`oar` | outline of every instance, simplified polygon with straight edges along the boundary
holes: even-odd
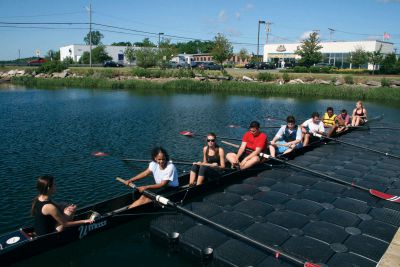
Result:
[[[179,211],[193,218],[198,220],[203,223],[210,225],[223,232],[230,235],[239,240],[244,241],[259,248],[268,252],[272,254],[277,258],[282,258],[290,261],[301,266],[312,267],[319,267],[320,265],[314,263],[308,262],[287,253],[283,251],[267,245],[253,239],[249,237],[220,224],[198,214],[188,209],[181,206],[165,197],[156,194],[148,190],[143,190],[142,194],[154,201],[164,206],[168,206],[174,208]],[[130,182],[129,186],[136,189],[136,186]],[[116,178],[120,181],[125,184],[125,180]]]
[[[369,151],[384,155],[390,157],[398,159],[400,159],[400,156],[377,150],[367,147],[364,146],[351,143],[336,139],[337,138],[332,138],[324,136],[320,134],[314,133],[313,135],[317,137],[326,139],[330,140],[347,145],[363,149]]]
[[[388,201],[400,203],[400,196],[393,195],[378,191],[379,190],[367,188],[356,184],[353,182],[349,182],[345,180],[340,179],[308,168],[306,168],[296,164],[287,162],[287,161],[276,158],[264,153],[260,153],[259,155],[264,158],[273,160],[296,168],[328,179],[336,182],[354,187],[362,190],[367,191],[372,195],[377,197]],[[239,147],[239,145],[231,143],[224,141],[225,144],[230,145],[234,147]],[[250,149],[246,148],[246,150],[253,151]]]
[[[347,126],[348,128],[357,129],[381,129],[396,130],[400,130],[400,128],[390,127],[378,127],[362,126]]]
[[[181,165],[191,165],[195,164],[194,162],[180,161],[175,161],[171,160],[170,162],[174,164]],[[124,158],[123,161],[140,162],[149,162],[152,160],[140,159],[128,158]],[[216,166],[214,167],[223,170],[231,170],[231,168],[220,168]],[[211,168],[213,168],[213,166],[208,166]]]
[[[276,125],[272,126],[262,126],[259,128],[264,129],[268,129],[281,128],[282,126],[283,125],[278,126],[280,125]],[[231,124],[231,125],[226,126],[229,128],[240,128],[247,129],[246,127],[238,125]],[[222,137],[221,139],[223,139]]]
[[[189,137],[200,136],[198,135],[205,137],[207,137],[207,135],[201,134],[196,134],[192,132],[188,131],[180,131],[182,132],[178,132],[182,135]],[[239,141],[243,141],[240,139],[236,138],[224,137],[218,136],[216,137],[220,139],[230,140]]]

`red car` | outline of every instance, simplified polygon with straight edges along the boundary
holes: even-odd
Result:
[[[43,58],[39,58],[34,60],[28,61],[27,65],[28,63],[28,66],[37,66],[41,65],[46,62],[47,62],[47,60]]]

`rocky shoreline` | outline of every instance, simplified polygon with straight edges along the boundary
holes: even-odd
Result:
[[[286,84],[308,84],[331,85],[340,86],[373,88],[376,87],[383,87],[382,82],[373,80],[351,84],[347,84],[342,78],[338,78],[331,80],[326,80],[315,78],[311,76],[301,78],[291,79],[285,82],[282,78],[275,79],[275,80],[266,82],[257,80],[257,79],[246,76],[242,76],[241,78],[233,78],[229,76],[215,75],[209,75],[196,73],[194,78],[191,79],[198,81],[227,81],[232,80],[246,82],[268,83],[272,83],[281,85]],[[0,83],[4,83],[11,82],[12,77],[28,77],[50,79],[79,78],[83,78],[86,76],[74,74],[69,68],[61,72],[55,72],[50,74],[44,73],[37,73],[34,71],[31,73],[24,70],[13,69],[8,71],[2,72],[0,70]],[[163,82],[182,79],[177,77],[165,78],[150,78],[125,75],[119,75],[112,78],[108,78],[106,79],[119,81],[128,80],[147,80],[155,82]],[[400,88],[400,80],[392,80],[388,80],[389,87],[394,88]]]

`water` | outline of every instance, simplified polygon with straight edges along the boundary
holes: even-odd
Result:
[[[75,89],[43,90],[9,87],[0,90],[0,175],[1,182],[0,215],[0,234],[32,222],[29,213],[31,201],[36,194],[35,183],[37,175],[48,173],[56,176],[57,192],[54,198],[60,201],[69,201],[82,206],[126,192],[127,188],[116,182],[115,177],[132,177],[147,166],[141,164],[127,166],[119,159],[128,157],[148,159],[151,148],[156,145],[164,145],[173,160],[188,161],[200,160],[203,141],[199,138],[187,138],[178,133],[183,130],[190,130],[200,135],[212,131],[221,136],[240,137],[246,129],[226,127],[231,124],[246,126],[253,120],[258,120],[264,125],[279,125],[281,121],[266,121],[266,115],[281,118],[293,113],[297,118],[305,119],[314,111],[324,111],[327,106],[333,106],[336,112],[345,107],[350,113],[356,101],[279,98],[265,98],[246,96],[233,96],[226,94],[164,94],[154,93],[140,94],[130,91],[92,90]],[[53,261],[62,266],[100,265],[105,266],[118,262],[120,266],[145,266],[162,264],[166,266],[190,266],[194,263],[150,241],[148,228],[151,216],[116,228],[101,234],[33,258],[21,265]],[[384,123],[400,123],[400,103],[370,103],[366,104],[370,116],[385,114]],[[90,155],[97,150],[109,153],[109,157],[97,158]],[[270,137],[274,134],[275,130],[265,130]]]

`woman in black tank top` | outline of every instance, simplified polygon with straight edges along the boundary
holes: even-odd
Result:
[[[356,104],[356,108],[353,111],[352,117],[352,121],[351,126],[358,126],[366,121],[367,115],[367,111],[364,107],[362,101],[358,101]]]
[[[50,197],[55,191],[55,187],[54,178],[49,175],[39,176],[37,183],[37,188],[40,194],[33,200],[31,212],[34,217],[34,227],[36,235],[42,235],[50,233],[57,231],[61,231],[64,227],[68,227],[86,223],[90,223],[94,221],[89,219],[87,220],[71,221],[71,218],[76,209],[76,205],[71,205],[67,207],[62,211],[60,207],[51,201]]]
[[[203,183],[205,176],[220,175],[221,170],[225,168],[225,153],[223,149],[217,145],[216,140],[216,135],[213,133],[209,133],[206,140],[207,144],[203,149],[203,162],[194,162],[190,174],[190,178],[189,185],[195,185],[195,184],[199,185]],[[196,175],[197,177],[197,183],[196,180]]]

